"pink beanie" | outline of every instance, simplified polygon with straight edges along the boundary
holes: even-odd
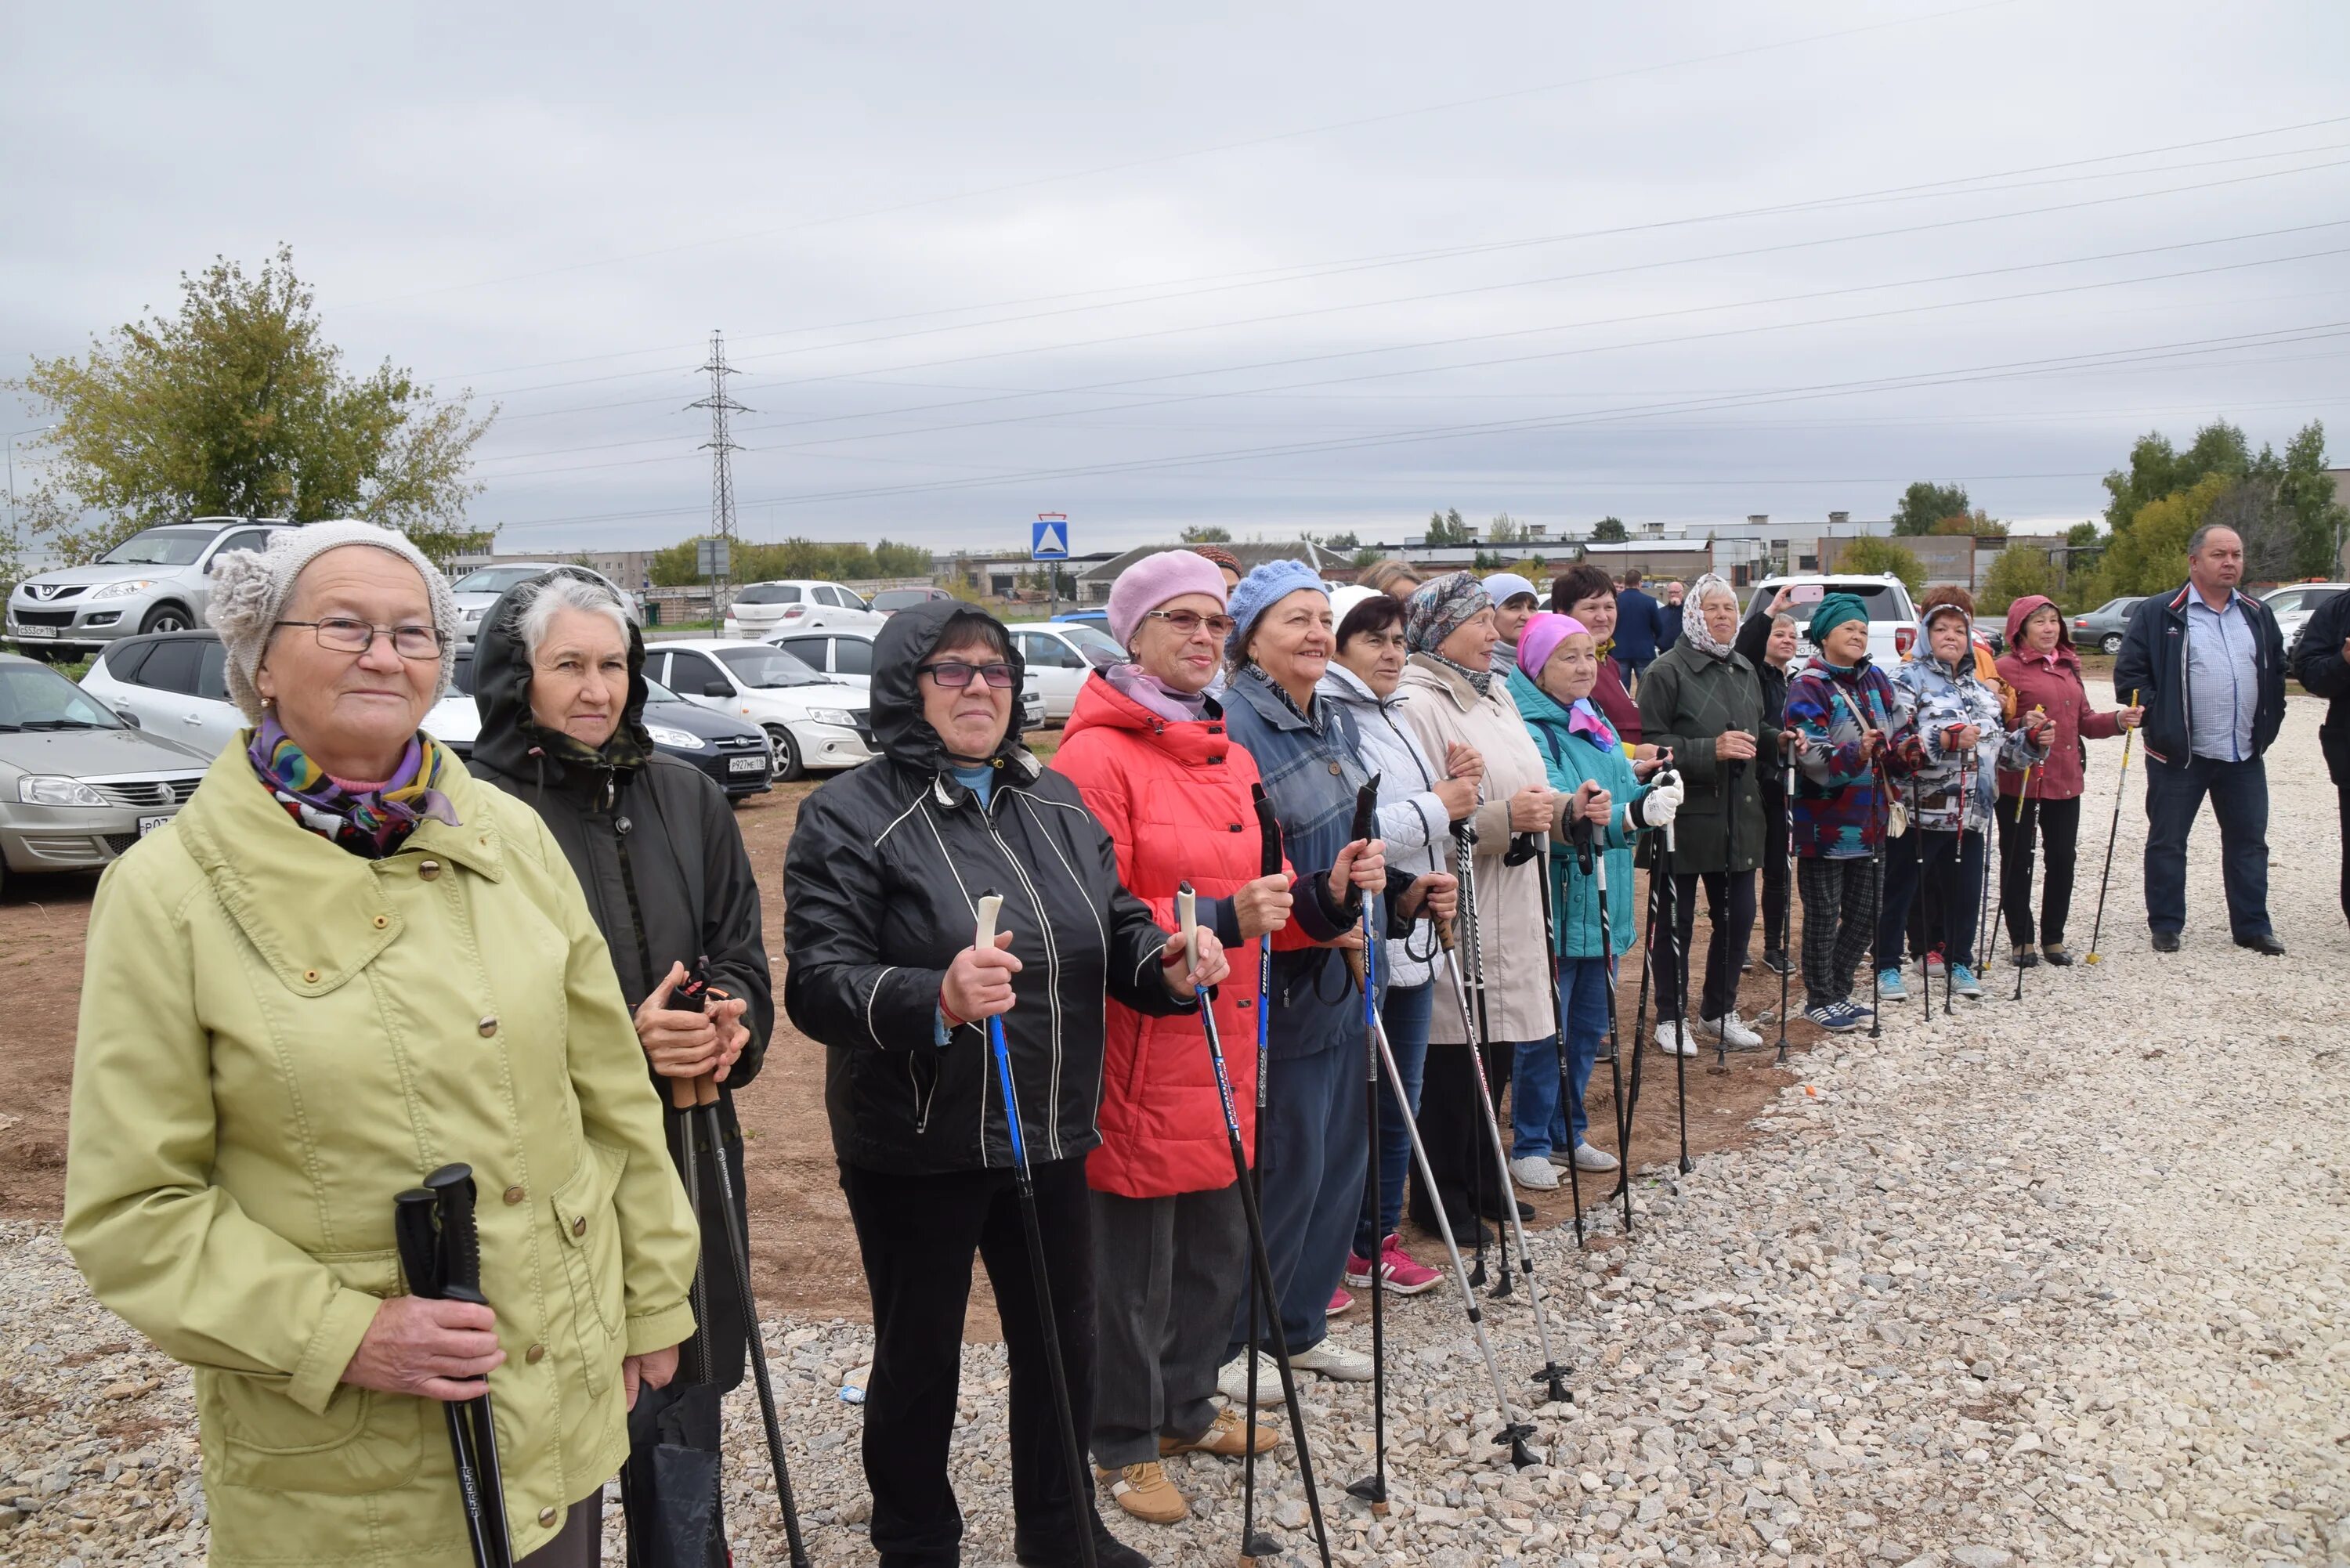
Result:
[[[1194,593],[1211,596],[1221,608],[1227,603],[1222,570],[1203,556],[1187,550],[1171,550],[1146,556],[1123,571],[1115,581],[1106,607],[1109,631],[1121,647],[1130,648],[1133,635],[1147,613],[1175,598]]]
[[[1587,627],[1571,616],[1544,611],[1532,616],[1522,630],[1519,642],[1519,666],[1530,680],[1539,683],[1542,670],[1561,642],[1573,635],[1590,635]]]

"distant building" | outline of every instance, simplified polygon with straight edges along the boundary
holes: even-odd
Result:
[[[1219,543],[1213,546],[1230,553],[1246,571],[1274,560],[1298,560],[1329,580],[1352,581],[1355,571],[1350,556],[1341,556],[1308,541],[1278,543]],[[1188,546],[1179,543],[1143,545],[1104,558],[1095,557],[1092,564],[1077,572],[1077,603],[1089,606],[1106,604],[1117,577],[1132,564],[1150,555]]]

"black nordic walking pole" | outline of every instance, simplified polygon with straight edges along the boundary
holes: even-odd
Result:
[[[1791,978],[1794,966],[1794,913],[1796,898],[1796,856],[1794,822],[1794,731],[1781,731],[1783,800],[1783,848],[1784,859],[1784,888],[1782,910],[1780,960],[1781,988],[1775,1065],[1785,1066],[1789,1044],[1787,1032]]]
[[[1722,896],[1714,914],[1728,922],[1732,897],[1735,858],[1736,790],[1746,763],[1741,758],[1728,762],[1724,798],[1725,867],[1722,875]],[[1717,1024],[1717,1063],[1711,1071],[1718,1075],[1727,1075],[1728,1027],[1731,1015],[1735,1013],[1736,978],[1727,974],[1721,990],[1727,993]],[[1726,942],[1721,939],[1721,926],[1717,923],[1709,939],[1709,985],[1717,970],[1728,971],[1731,961]],[[1703,1019],[1702,999],[1699,1014]],[[1714,962],[1718,952],[1721,962]]]
[[[1518,1242],[1522,1267],[1544,1356],[1544,1365],[1534,1376],[1535,1381],[1545,1384],[1547,1399],[1565,1404],[1573,1400],[1564,1383],[1565,1373],[1553,1348],[1543,1300],[1524,1232],[1496,1109],[1487,1086],[1482,1049],[1474,1036],[1470,1043],[1480,1110],[1497,1167],[1505,1219],[1497,1232],[1505,1239],[1514,1230]],[[1440,944],[1459,984],[1461,981],[1458,952],[1440,924]],[[1508,1257],[1505,1240],[1502,1251],[1503,1286],[1493,1291],[1496,1297],[1508,1293]],[[1469,943],[1473,960],[1476,950],[1473,936]]]
[[[1474,826],[1468,826],[1470,852],[1463,857],[1465,870],[1462,891],[1465,929],[1461,938],[1469,956],[1469,970],[1475,977],[1471,992],[1476,1008],[1474,1029],[1470,1032],[1479,1102],[1490,1108],[1492,1089],[1484,1070],[1484,1047],[1492,1044],[1487,975],[1482,961],[1482,927],[1479,916],[1473,865]],[[1499,1257],[1500,1277],[1492,1293],[1497,1297],[1512,1295],[1514,1286],[1510,1262],[1511,1227],[1518,1219],[1514,1185],[1508,1174],[1506,1155],[1496,1150],[1499,1164],[1494,1172],[1507,1215],[1496,1217],[1494,1233]],[[1475,1192],[1481,1227],[1482,1220],[1483,1160],[1482,1151],[1473,1168],[1479,1173]],[[1460,973],[1458,952],[1452,954],[1456,976]],[[1511,853],[1516,853],[1517,842],[1513,839]]]
[[[1078,1554],[1083,1568],[1098,1568],[1094,1536],[1093,1490],[1088,1482],[1053,1306],[1039,1212],[1001,1014],[988,1017],[986,1030],[1003,1101],[1006,1126],[1013,1156],[1015,1187],[1024,1225],[1050,1385],[1059,1421]],[[1001,897],[991,890],[979,899],[975,949],[993,950]]]
[[[1366,1063],[1366,1127],[1368,1148],[1367,1191],[1375,1223],[1371,1255],[1370,1282],[1374,1376],[1374,1469],[1371,1475],[1348,1484],[1346,1490],[1367,1503],[1375,1516],[1384,1517],[1388,1510],[1385,1474],[1384,1234],[1381,1226],[1381,1154],[1379,1132],[1380,1066],[1377,1046],[1378,950],[1377,898],[1363,898],[1360,924],[1365,944],[1361,954],[1347,953],[1347,965],[1363,1001]],[[1375,828],[1378,775],[1375,775],[1359,789],[1350,839],[1367,839]]]
[[[718,1111],[720,1100],[714,1074],[693,1080],[696,1109],[712,1152],[720,1197],[721,1219],[739,1290],[739,1306],[748,1331],[748,1350],[769,1459],[785,1527],[791,1568],[809,1568],[785,1457],[755,1295],[751,1278],[746,1215],[734,1199],[731,1156],[726,1149]]]
[[[2099,950],[2103,916],[2117,835],[2123,792],[2137,726],[2125,731],[2125,747],[2116,781],[2115,804],[2101,879],[2096,913],[2091,941],[2083,961],[2088,964],[2102,963],[2102,955]],[[2130,705],[2134,709],[2139,705],[2139,691],[2134,689]]]
[[[1552,1011],[1562,1098],[1572,1094],[1570,1053],[1559,999],[1560,961],[1550,867],[1546,862],[1540,884]],[[1566,1153],[1577,1250],[1585,1245],[1585,1225],[1575,1148],[1570,1147]],[[1591,874],[1592,857],[1590,823],[1580,818],[1571,829],[1578,865],[1586,877]],[[1572,1116],[1568,1116],[1570,1137],[1573,1137]]]
[[[668,1081],[674,1116],[667,1119],[676,1134],[675,1154],[681,1184],[700,1234],[703,1208],[694,1147],[695,1080],[672,1078]],[[676,1381],[689,1386],[711,1382],[708,1327],[712,1322],[708,1301],[708,1256],[699,1248],[688,1296],[698,1331],[681,1346]],[[699,1009],[705,999],[698,994],[689,999],[671,994],[673,1002]]]
[[[1473,932],[1477,918],[1472,853],[1476,837],[1473,818],[1454,824],[1455,873],[1459,888],[1460,918]],[[1487,1230],[1483,1211],[1483,1158],[1476,1140],[1471,1139],[1470,1176],[1475,1262],[1469,1275],[1473,1284],[1482,1287],[1488,1279],[1485,1258]],[[1479,1026],[1479,1014],[1473,1012],[1464,980],[1455,990],[1463,1022],[1464,1042],[1473,1042]],[[1462,979],[1457,964],[1453,967],[1457,981]],[[1504,1286],[1508,1282],[1504,1262]]]
[[[442,1401],[466,1532],[475,1568],[512,1568],[502,1491],[495,1484],[494,1435],[487,1455],[491,1467],[485,1475],[473,1426],[467,1414],[468,1402]],[[422,1299],[447,1299],[446,1261],[437,1220],[441,1199],[438,1190],[420,1187],[403,1190],[395,1197],[395,1240],[410,1293]],[[471,1174],[465,1166],[445,1168]]]
[[[1694,1169],[1689,1152],[1686,1095],[1686,1062],[1690,1045],[1687,1022],[1688,956],[1679,937],[1679,889],[1670,864],[1676,852],[1676,832],[1673,821],[1664,826],[1665,846],[1661,860],[1666,867],[1668,961],[1674,979],[1676,1105],[1679,1141],[1679,1169],[1685,1174]]]
[[[1272,1284],[1257,1194],[1248,1179],[1251,1166],[1243,1147],[1228,1069],[1214,1013],[1215,990],[1207,987],[1200,996],[1200,1015],[1216,1082],[1250,1243],[1253,1295],[1267,1314],[1300,1474],[1317,1544],[1325,1568],[1330,1563],[1329,1550],[1293,1366]],[[1198,946],[1195,894],[1188,881],[1178,888],[1177,912],[1190,967],[1196,972]],[[1241,1568],[1278,1558],[1282,1548],[1270,1539],[1259,1542],[1251,1535],[1251,1521],[1244,1520]],[[1244,1453],[1253,1459],[1256,1449],[1255,1410],[1253,1403],[1243,1423],[1245,1432]]]
[[[1498,1409],[1505,1425],[1493,1439],[1507,1444],[1511,1463],[1523,1469],[1542,1461],[1526,1444],[1534,1430],[1530,1423],[1521,1420],[1509,1395],[1483,1323],[1479,1296],[1451,1225],[1449,1213],[1440,1199],[1432,1205],[1439,1236],[1453,1272],[1468,1321],[1494,1388]],[[1431,1195],[1437,1191],[1435,1177],[1417,1120],[1406,1106],[1403,1119],[1419,1179]],[[1389,1081],[1400,1083],[1400,1075],[1382,1021],[1374,1024],[1383,1067]]]
[[[1253,1523],[1257,1457],[1253,1433],[1259,1390],[1260,1296],[1270,1275],[1261,1244],[1251,1253],[1245,1397],[1250,1435],[1243,1459],[1243,1515],[1240,1568],[1279,1556],[1281,1547],[1273,1538],[1257,1533]],[[1249,1211],[1261,1214],[1263,1130],[1267,1113],[1272,961],[1270,934],[1260,939],[1254,1110],[1247,1178]],[[1262,877],[1282,874],[1284,857],[1277,816],[1262,783],[1252,784],[1253,807],[1259,825]]]
[[[2037,828],[2036,813],[2033,826],[2028,829],[2024,823],[2031,770],[2029,763],[2022,776],[2013,823],[2019,847],[2023,855],[2023,867],[2021,877],[2027,912],[2029,906],[2033,855],[2033,838]],[[2014,965],[2017,971],[2015,989],[2012,1000],[2020,1003],[2023,999],[2023,964],[2018,961]],[[2002,877],[2002,918],[2005,917]],[[2008,869],[2003,857],[2002,874]],[[1996,826],[1996,813],[1994,809],[1994,830]]]
[[[1653,950],[1654,925],[1663,896],[1659,883],[1662,857],[1659,840],[1652,832],[1646,839],[1649,857],[1648,898],[1638,940],[1642,961],[1632,1042],[1630,1080],[1627,1091],[1620,1078],[1614,1082],[1618,1096],[1619,1161],[1617,1187],[1607,1196],[1623,1201],[1627,1235],[1630,1233],[1633,1222],[1628,1184],[1631,1173],[1630,1141],[1633,1123],[1643,1079],[1645,1054],[1640,1042],[1646,1027],[1648,999],[1655,968]],[[1651,785],[1677,777],[1668,766],[1651,776]],[[1659,1026],[1663,1008],[1659,991]],[[1616,1071],[1611,1054],[1611,1073]]]

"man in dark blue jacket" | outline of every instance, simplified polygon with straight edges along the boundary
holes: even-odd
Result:
[[[2334,594],[2313,614],[2303,631],[2296,651],[2295,673],[2308,692],[2329,701],[2327,715],[2320,730],[2321,746],[2337,792],[2343,845],[2340,897],[2346,919],[2350,917],[2350,591]]]
[[[1641,573],[1636,568],[1625,572],[1623,588],[1617,594],[1617,616],[1613,657],[1619,664],[1621,680],[1628,692],[1637,685],[1639,677],[1659,653],[1665,626],[1662,607],[1641,587]]]
[[[2148,597],[2133,610],[2113,671],[2117,700],[2143,702],[2148,836],[2144,857],[2145,899],[2155,950],[2177,951],[2185,918],[2186,846],[2204,797],[2210,794],[2220,831],[2223,880],[2232,937],[2238,945],[2269,956],[2283,955],[2267,910],[2268,853],[2265,838],[2269,805],[2263,755],[2280,730],[2284,711],[2284,655],[2279,627],[2265,605],[2237,591],[2243,569],[2243,543],[2232,529],[2208,524],[2189,540],[2189,583],[2170,596]]]

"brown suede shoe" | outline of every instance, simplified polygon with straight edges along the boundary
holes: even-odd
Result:
[[[1209,1428],[1196,1438],[1187,1441],[1163,1437],[1159,1441],[1162,1458],[1192,1452],[1204,1452],[1227,1457],[1241,1458],[1246,1453],[1248,1439],[1243,1435],[1243,1424],[1239,1410],[1229,1407],[1220,1410]],[[1258,1424],[1253,1427],[1255,1451],[1262,1455],[1279,1446],[1284,1438],[1276,1428]]]
[[[1150,1522],[1165,1524],[1183,1520],[1189,1512],[1188,1501],[1167,1477],[1159,1462],[1149,1460],[1115,1470],[1097,1469],[1097,1480],[1127,1513]]]

